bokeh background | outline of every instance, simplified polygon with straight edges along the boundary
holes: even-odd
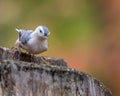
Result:
[[[48,27],[51,33],[49,40],[49,51],[39,55],[60,58],[64,58],[68,62],[68,66],[76,69],[90,74],[105,84],[109,88],[110,88],[114,96],[120,96],[120,1],[118,0],[0,0],[0,46],[3,46],[11,48],[14,44],[15,40],[16,40],[18,35],[14,28],[19,28],[30,29],[34,30],[38,25],[44,25]]]

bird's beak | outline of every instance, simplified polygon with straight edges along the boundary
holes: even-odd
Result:
[[[48,34],[49,37],[50,33],[50,31]]]
[[[50,35],[50,31],[49,33],[44,33],[44,36],[48,37]]]

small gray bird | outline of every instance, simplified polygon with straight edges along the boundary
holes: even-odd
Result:
[[[48,48],[48,44],[47,40],[49,35],[50,35],[50,33],[47,27],[43,26],[38,26],[34,31],[32,30],[16,29],[16,30],[19,34],[19,36],[17,40],[16,41],[15,45],[17,48],[21,48],[25,50],[31,54],[38,54],[43,52],[47,50]]]

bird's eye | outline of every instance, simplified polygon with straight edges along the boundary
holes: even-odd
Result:
[[[42,30],[40,30],[40,33],[42,33]]]

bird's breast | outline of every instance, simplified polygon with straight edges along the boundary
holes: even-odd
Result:
[[[31,39],[28,43],[28,49],[29,53],[34,54],[38,54],[43,52],[47,50],[48,49],[48,45],[47,40],[41,41],[37,39]]]

